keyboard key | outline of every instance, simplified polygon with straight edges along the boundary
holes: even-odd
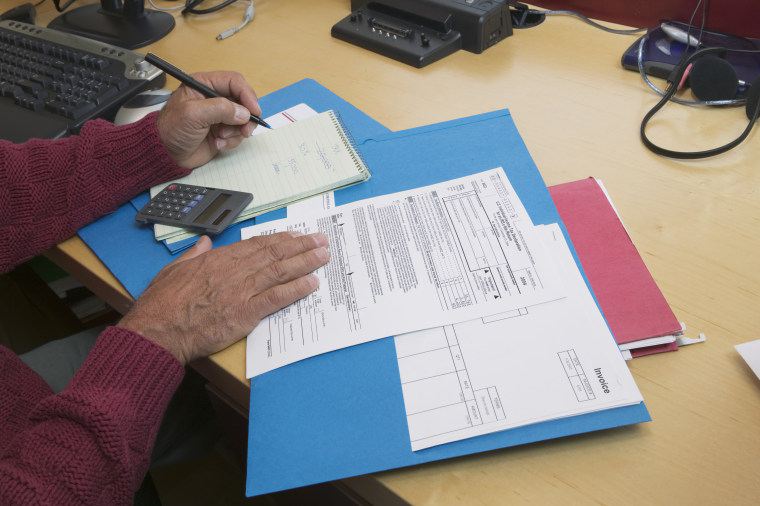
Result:
[[[58,69],[64,72],[70,72],[73,67],[71,64],[62,60],[55,60],[52,65],[53,67]]]
[[[42,87],[46,87],[52,84],[53,80],[49,77],[43,74],[35,74],[31,76],[31,81],[39,83]]]
[[[0,94],[5,97],[9,97],[14,98],[19,97],[24,94],[24,90],[20,87],[14,84],[7,83],[0,86]]]
[[[33,92],[42,89],[42,84],[26,79],[22,79],[16,84],[19,86],[26,92]]]
[[[66,117],[76,120],[82,117],[89,111],[95,109],[96,105],[90,102],[80,102],[79,104],[73,105],[66,109]]]
[[[45,109],[53,113],[60,115],[65,116],[65,113],[67,105],[59,100],[53,99],[48,99],[45,103]]]
[[[26,96],[17,97],[15,100],[17,104],[23,107],[28,110],[37,111],[43,108],[44,104],[43,100],[37,98],[32,96],[24,95]]]
[[[113,88],[104,88],[97,93],[94,98],[95,102],[99,104],[107,103],[111,98],[117,95],[117,90]]]

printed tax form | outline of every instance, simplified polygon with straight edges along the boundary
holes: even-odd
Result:
[[[247,338],[247,376],[251,377],[308,357],[372,340],[422,329],[461,322],[560,298],[564,295],[561,281],[531,223],[522,223],[519,218],[528,215],[502,169],[498,168],[456,180],[343,205],[306,218],[280,220],[243,229],[242,238],[294,229],[306,233],[319,231],[328,235],[331,258],[328,264],[316,271],[321,286],[314,293],[263,320]]]

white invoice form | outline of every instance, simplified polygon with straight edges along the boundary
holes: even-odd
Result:
[[[548,240],[569,295],[562,299],[463,323],[396,336],[395,342],[411,444],[414,451],[441,444],[529,424],[642,402],[642,398],[624,360],[575,263],[557,224],[539,228]]]
[[[330,263],[316,271],[321,286],[314,293],[263,320],[247,338],[247,376],[251,377],[314,355],[396,334],[454,323],[559,298],[564,295],[558,276],[519,199],[502,169],[498,168],[470,176],[434,185],[344,205],[311,216],[266,223],[243,229],[242,239],[287,230],[324,233],[329,237]]]

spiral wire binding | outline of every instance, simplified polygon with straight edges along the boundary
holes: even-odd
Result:
[[[357,167],[367,176],[363,179],[366,180],[371,176],[371,171],[353,136],[344,123],[339,112],[334,110],[329,111],[330,116],[338,131],[345,146],[354,160]]]

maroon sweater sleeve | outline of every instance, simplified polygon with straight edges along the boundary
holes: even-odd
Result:
[[[152,447],[164,412],[184,373],[184,367],[167,351],[132,331],[110,326],[101,335],[82,366],[62,393],[54,395],[44,381],[9,351],[0,346],[0,374],[3,384],[0,390],[0,504],[111,505],[131,505],[135,493],[149,467]]]
[[[0,272],[4,272],[44,251],[74,234],[79,228],[114,210],[130,198],[156,184],[186,175],[189,171],[178,166],[163,147],[156,126],[156,112],[135,123],[118,127],[101,119],[86,123],[79,135],[53,141],[34,139],[22,144],[15,144],[0,140]]]

